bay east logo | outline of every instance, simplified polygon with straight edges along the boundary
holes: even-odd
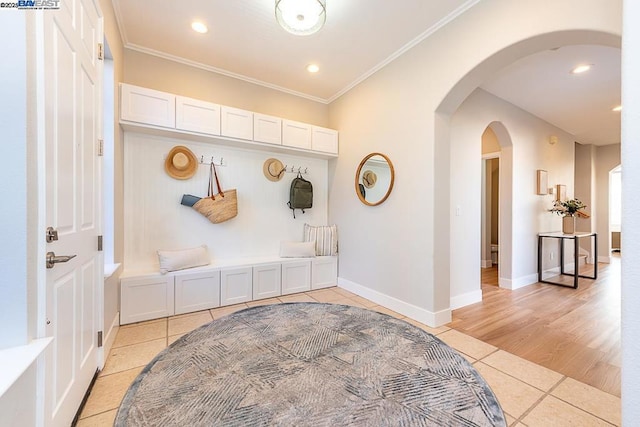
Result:
[[[18,0],[16,4],[18,9],[60,9],[60,0]]]

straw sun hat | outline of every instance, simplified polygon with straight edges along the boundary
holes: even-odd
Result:
[[[372,171],[370,170],[366,170],[363,174],[362,180],[365,187],[369,189],[373,187],[376,183],[377,179],[377,175]]]
[[[196,172],[198,165],[197,159],[193,152],[184,146],[174,146],[167,156],[165,162],[165,170],[168,175],[176,179],[184,180],[192,177]]]
[[[284,174],[284,167],[283,163],[279,160],[274,158],[270,158],[264,161],[263,168],[263,173],[267,179],[271,181],[276,182],[281,180]]]

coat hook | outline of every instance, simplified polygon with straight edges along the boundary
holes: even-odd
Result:
[[[200,164],[204,164],[204,157],[205,156],[201,155]]]
[[[305,168],[304,173],[305,174],[309,173],[308,172],[308,168]]]
[[[220,166],[223,166],[223,157],[221,157],[220,164]]]

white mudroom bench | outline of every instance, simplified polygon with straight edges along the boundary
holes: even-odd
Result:
[[[133,269],[125,270],[120,277],[121,290],[120,321],[121,325],[251,301],[334,286],[337,284],[338,256],[320,256],[309,258],[286,258],[276,257],[249,258],[230,260],[215,260],[210,265],[161,274],[157,270]]]

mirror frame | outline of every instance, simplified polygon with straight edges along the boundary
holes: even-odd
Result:
[[[362,203],[368,206],[376,206],[381,204],[386,201],[390,194],[393,188],[394,184],[395,174],[393,164],[389,158],[384,154],[377,152],[373,152],[366,156],[360,163],[357,169],[355,176],[355,191],[358,197]],[[380,156],[385,159],[390,169],[390,181],[389,186],[385,194],[381,199],[374,203],[369,202],[362,195],[359,188],[359,177],[362,170],[365,164],[368,160],[376,155]]]

